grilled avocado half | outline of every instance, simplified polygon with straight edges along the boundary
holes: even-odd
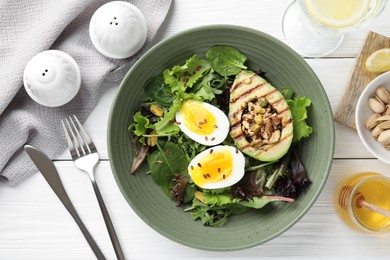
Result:
[[[229,108],[230,134],[234,141],[236,146],[244,153],[258,160],[267,162],[277,160],[286,154],[292,142],[293,136],[293,121],[290,109],[283,95],[274,87],[263,78],[251,71],[243,70],[237,75],[233,84],[230,90],[230,101]]]

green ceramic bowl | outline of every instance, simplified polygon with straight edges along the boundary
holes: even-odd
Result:
[[[141,57],[128,73],[122,82],[112,106],[108,126],[108,148],[111,167],[120,190],[131,207],[147,224],[165,237],[187,246],[208,250],[237,250],[261,244],[281,234],[302,218],[316,200],[325,184],[332,162],[334,151],[334,128],[331,109],[327,96],[318,78],[305,61],[290,48],[278,40],[264,33],[248,28],[229,25],[211,25],[187,30],[157,44]],[[156,186],[151,177],[144,174],[147,166],[145,164],[133,177],[130,172],[134,152],[128,130],[135,110],[140,103],[143,93],[143,85],[151,77],[157,75],[167,68],[184,63],[186,59],[195,54],[204,56],[208,48],[215,45],[227,45],[235,47],[248,57],[247,66],[256,70],[260,68],[267,73],[268,78],[275,87],[292,87],[298,95],[308,96],[312,101],[308,122],[313,128],[314,132],[311,137],[302,144],[301,154],[312,183],[305,193],[294,203],[274,203],[262,209],[239,216],[233,216],[223,227],[215,228],[203,226],[199,221],[193,221],[189,213],[178,207]]]

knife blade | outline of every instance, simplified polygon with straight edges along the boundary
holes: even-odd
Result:
[[[68,211],[78,225],[81,231],[86,239],[88,243],[98,260],[104,260],[106,259],[84,224],[77,213],[64,188],[61,180],[55,166],[51,160],[42,152],[36,148],[29,145],[25,145],[24,148],[27,153],[31,159],[37,167],[52,189]]]

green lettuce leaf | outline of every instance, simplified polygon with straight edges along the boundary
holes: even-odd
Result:
[[[300,140],[305,137],[308,137],[313,131],[312,127],[308,126],[306,122],[307,116],[307,106],[308,108],[311,104],[311,100],[309,98],[305,97],[298,97],[292,100],[287,100],[287,102],[289,106],[292,113],[293,123],[293,142],[299,141]]]
[[[225,85],[225,81],[222,77],[215,73],[210,72],[212,73],[207,73],[199,82],[195,84],[192,90],[195,94],[195,99],[199,100],[200,101],[210,101],[214,99],[216,94],[218,95],[222,93],[221,87],[222,89]]]
[[[173,67],[171,70],[167,69],[163,71],[164,82],[171,87],[172,92],[180,92],[178,91],[184,92],[187,88],[191,88],[195,82],[203,76],[210,69],[210,65],[206,60],[200,59],[197,55],[193,55],[190,59],[188,59],[184,65],[180,66],[178,65]]]
[[[154,128],[150,123],[148,118],[142,115],[140,111],[139,111],[134,115],[133,120],[133,124],[129,127],[132,128],[135,135],[140,136],[146,134],[148,128],[149,129],[154,129]]]
[[[176,114],[180,109],[182,105],[182,103],[179,99],[175,99],[172,106],[168,109],[170,110],[166,112],[161,120],[154,124],[155,131],[156,131],[158,135],[162,135],[162,136],[166,135],[170,135],[176,133],[180,131],[180,128],[174,123]]]

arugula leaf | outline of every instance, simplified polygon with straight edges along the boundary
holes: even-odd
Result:
[[[247,57],[241,53],[235,48],[228,46],[216,46],[209,48],[207,52],[206,51],[206,56],[212,68],[221,75],[226,76],[235,75],[239,73],[243,69],[248,69],[244,64],[245,60],[246,62]]]
[[[221,226],[227,221],[228,217],[232,214],[230,209],[226,207],[212,206],[207,205],[203,203],[196,198],[195,199],[194,197],[192,207],[188,210],[192,210],[191,217],[192,215],[193,220],[195,220],[200,219],[203,225],[216,227]]]
[[[307,137],[311,134],[313,130],[312,127],[308,126],[305,120],[307,119],[307,106],[308,108],[311,104],[311,100],[309,98],[305,97],[298,97],[292,100],[287,100],[287,102],[289,106],[292,113],[293,123],[293,142],[299,141],[302,138]]]
[[[146,97],[154,101],[163,106],[168,106],[172,105],[173,100],[173,96],[171,92],[170,93],[170,88],[164,83],[164,79],[162,75],[158,75],[160,76],[156,76],[149,79],[144,86],[144,89]]]
[[[193,158],[198,154],[203,151],[207,148],[206,146],[199,143],[187,137],[185,134],[181,133],[174,142],[175,144],[176,142],[181,149],[182,149],[186,156],[189,162],[192,158]]]
[[[177,147],[177,145],[171,142],[166,142],[163,148],[157,143],[158,149],[159,150],[155,150],[147,159],[151,173],[151,175],[156,184],[160,186],[166,194],[170,194],[170,186],[173,179],[175,175],[180,174],[186,173],[189,162],[181,149]]]
[[[165,84],[169,85],[172,92],[184,92],[187,87],[191,88],[195,82],[203,76],[210,69],[210,65],[206,60],[200,59],[197,55],[193,55],[192,57],[188,59],[184,65],[180,66],[179,65],[175,66],[170,70],[166,68],[163,72],[163,75]]]

